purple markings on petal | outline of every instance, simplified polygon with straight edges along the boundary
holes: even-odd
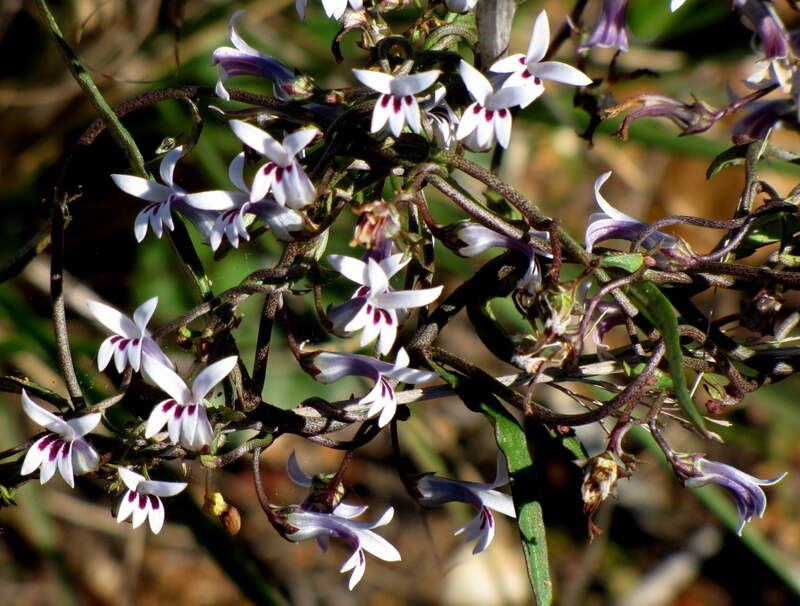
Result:
[[[147,495],[142,494],[138,494],[138,501],[137,506],[141,509],[145,509],[147,505],[148,500]]]
[[[54,441],[58,439],[56,434],[49,434],[42,439],[38,444],[38,448],[43,451]]]
[[[129,490],[127,496],[127,500],[132,503],[137,497],[137,493],[131,490]]]
[[[161,504],[160,499],[154,495],[147,495],[150,502],[150,505],[152,509],[157,510],[160,508]]]

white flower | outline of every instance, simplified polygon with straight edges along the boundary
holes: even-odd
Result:
[[[92,315],[102,324],[115,334],[103,341],[98,352],[98,367],[100,371],[104,370],[113,356],[117,370],[120,374],[129,363],[135,372],[139,372],[142,354],[153,357],[165,365],[173,367],[173,363],[162,351],[158,345],[152,338],[146,327],[154,312],[158,302],[158,297],[154,297],[141,304],[134,312],[132,320],[112,307],[96,301],[88,300],[87,306]]]
[[[670,11],[673,12],[679,8],[684,4],[686,0],[670,0]]]
[[[173,175],[176,164],[186,150],[180,145],[166,154],[160,164],[160,174],[163,184],[132,175],[112,174],[111,178],[118,187],[128,194],[150,202],[136,217],[134,225],[134,233],[138,242],[142,241],[146,235],[149,224],[156,236],[161,239],[164,227],[171,231],[174,227],[171,211],[178,210],[188,218],[206,238],[210,214],[190,207],[185,202],[185,191],[174,183]]]
[[[213,436],[212,428],[207,415],[205,398],[209,391],[231,372],[237,361],[236,355],[225,358],[210,365],[197,375],[190,390],[182,379],[172,370],[149,357],[144,356],[142,366],[144,374],[171,397],[157,404],[149,416],[145,431],[145,437],[150,438],[156,435],[167,423],[170,440],[174,443],[180,442],[187,450],[196,451],[211,443]]]
[[[462,140],[467,149],[477,152],[489,150],[495,138],[502,147],[507,147],[510,139],[512,117],[509,108],[519,105],[524,100],[526,93],[522,87],[504,87],[496,92],[487,78],[467,62],[461,59],[460,72],[463,81],[474,102],[463,111],[455,136],[457,140]]]
[[[97,426],[101,417],[101,413],[94,413],[74,418],[66,421],[34,403],[23,388],[21,392],[22,407],[27,416],[41,426],[52,432],[47,434],[35,442],[29,449],[25,457],[20,471],[21,475],[27,475],[40,468],[40,483],[44,484],[51,479],[57,469],[64,480],[70,487],[74,487],[74,475],[81,475],[97,469],[99,465],[99,454],[83,437]]]
[[[392,364],[362,355],[320,351],[313,359],[313,364],[320,372],[314,378],[323,383],[330,383],[338,380],[345,376],[362,376],[373,380],[375,384],[372,390],[359,400],[359,404],[371,404],[367,415],[372,418],[380,413],[378,424],[380,428],[387,425],[395,415],[397,403],[395,391],[390,381],[395,381],[412,384],[426,383],[439,377],[435,372],[408,369],[409,357],[405,349],[401,348],[398,352],[395,363]]]
[[[186,203],[198,209],[222,211],[214,223],[209,236],[209,243],[213,250],[217,250],[225,236],[233,247],[238,247],[240,238],[247,242],[250,238],[244,218],[246,214],[256,215],[263,219],[275,233],[276,237],[284,241],[292,241],[291,231],[297,231],[303,227],[303,217],[294,210],[288,209],[270,199],[251,201],[251,193],[244,180],[245,153],[241,152],[233,159],[229,167],[229,180],[241,191],[235,192],[218,190],[194,193],[186,196]]]
[[[355,76],[364,85],[382,94],[375,104],[372,116],[370,132],[375,133],[381,130],[388,122],[390,130],[395,137],[399,136],[406,122],[414,133],[421,133],[420,112],[419,105],[415,95],[430,87],[438,78],[441,72],[436,70],[403,76],[394,76],[376,71],[353,69]]]
[[[564,63],[553,61],[542,61],[547,51],[550,40],[549,24],[546,11],[542,11],[536,19],[528,49],[526,55],[514,54],[497,61],[491,66],[490,71],[510,74],[502,87],[522,87],[524,92],[518,105],[524,108],[545,92],[542,80],[550,80],[577,86],[585,86],[591,84],[592,80],[581,71]]]
[[[259,168],[254,179],[250,197],[251,202],[262,200],[270,191],[280,205],[296,209],[306,206],[314,200],[316,193],[313,185],[296,157],[320,132],[314,128],[300,129],[286,136],[281,144],[260,128],[239,120],[231,120],[230,126],[236,136],[248,146],[270,160]]]
[[[132,515],[132,524],[133,528],[139,527],[147,517],[152,532],[157,534],[162,528],[165,516],[164,509],[160,497],[175,496],[186,488],[187,484],[183,482],[170,482],[147,480],[144,476],[125,468],[118,468],[118,474],[128,489],[120,503],[116,521],[120,523]]]
[[[502,456],[498,455],[495,481],[491,484],[462,481],[439,477],[433,474],[426,474],[417,481],[417,489],[422,496],[419,500],[421,504],[432,507],[455,501],[469,504],[478,510],[476,517],[467,525],[457,530],[454,534],[466,533],[465,542],[478,539],[472,553],[476,554],[487,548],[493,539],[495,528],[494,517],[491,510],[497,511],[515,519],[515,511],[512,497],[493,489],[508,483],[508,477],[505,463]]]
[[[377,352],[383,356],[389,352],[395,340],[399,322],[398,313],[411,308],[427,305],[436,299],[442,291],[442,286],[425,289],[396,291],[389,285],[389,279],[399,271],[409,262],[410,258],[403,259],[402,253],[387,257],[379,262],[370,257],[367,262],[355,258],[338,255],[328,255],[328,262],[348,279],[361,285],[355,292],[350,301],[331,308],[328,315],[335,329],[347,333],[363,329],[360,342],[362,347],[378,339]]]

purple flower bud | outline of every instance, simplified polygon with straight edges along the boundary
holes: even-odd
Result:
[[[597,22],[588,39],[581,46],[582,50],[594,47],[609,47],[624,51],[628,51],[628,42],[626,22],[626,15],[628,0],[603,0],[601,11]]]

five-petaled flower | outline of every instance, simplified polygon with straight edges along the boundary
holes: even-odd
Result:
[[[598,241],[613,239],[635,240],[648,225],[612,207],[600,193],[600,189],[610,176],[612,171],[608,171],[596,179],[594,186],[594,193],[596,200],[602,211],[601,213],[595,213],[590,216],[585,236],[585,243],[589,253]],[[659,245],[663,248],[671,248],[677,246],[678,240],[671,236],[658,231],[650,234],[642,243],[645,248],[650,249]]]
[[[474,100],[463,112],[456,131],[456,139],[462,141],[467,149],[477,152],[489,150],[495,138],[501,147],[507,147],[510,140],[512,118],[510,108],[521,104],[526,97],[526,91],[521,87],[505,87],[495,91],[488,79],[466,61],[460,60],[460,74],[469,93]]]
[[[231,183],[241,191],[236,192],[221,190],[206,191],[186,195],[186,203],[199,209],[221,211],[212,228],[209,237],[209,243],[213,250],[217,250],[225,236],[233,247],[238,247],[240,238],[248,242],[250,238],[244,218],[246,214],[252,214],[260,217],[268,224],[280,240],[292,241],[290,232],[300,230],[303,226],[303,218],[298,212],[287,208],[270,199],[251,201],[251,192],[244,180],[245,155],[243,151],[232,160],[228,172]]]
[[[395,137],[399,136],[406,122],[414,133],[421,133],[420,111],[419,104],[415,95],[429,88],[438,78],[441,72],[437,70],[428,71],[404,76],[395,76],[377,71],[353,69],[355,76],[361,83],[382,94],[375,103],[372,115],[370,132],[375,133],[381,130],[388,122],[390,130]]]
[[[527,290],[530,294],[536,294],[541,287],[542,277],[537,255],[549,256],[551,255],[536,250],[528,243],[520,239],[501,234],[485,226],[470,223],[457,232],[457,237],[467,245],[458,250],[461,255],[468,256],[473,256],[493,247],[502,247],[521,252],[528,260],[528,267],[525,273],[518,281],[516,287]],[[532,231],[530,234],[546,239],[550,238],[548,233]]]
[[[86,305],[91,313],[98,321],[115,334],[103,341],[98,352],[98,367],[100,371],[104,370],[113,356],[117,371],[121,373],[128,363],[136,373],[140,368],[142,355],[151,356],[165,365],[173,367],[173,363],[162,351],[150,334],[146,327],[154,312],[158,302],[158,297],[153,297],[140,305],[134,312],[132,320],[112,307],[100,302],[88,300]]]
[[[57,469],[69,487],[74,487],[74,475],[81,475],[97,469],[99,464],[99,454],[83,437],[97,426],[101,417],[101,413],[94,413],[73,418],[66,421],[35,403],[23,388],[21,392],[22,407],[28,417],[51,432],[37,440],[29,449],[25,457],[20,471],[20,475],[27,475],[40,468],[40,483],[44,484],[51,479]]]
[[[145,430],[145,437],[150,438],[158,434],[166,423],[170,440],[174,443],[180,442],[183,447],[191,451],[197,451],[212,442],[213,432],[207,413],[205,398],[212,388],[230,373],[236,364],[237,356],[231,356],[220,360],[203,369],[194,379],[191,390],[179,376],[169,368],[149,357],[145,356],[142,365],[143,373],[171,397],[157,404],[149,416]]]
[[[207,238],[211,214],[191,207],[185,201],[186,192],[174,183],[173,176],[176,163],[186,151],[182,145],[166,153],[160,164],[160,173],[162,184],[132,175],[112,174],[111,178],[118,187],[128,194],[150,202],[136,217],[134,225],[134,233],[138,242],[142,241],[147,234],[148,224],[159,239],[165,226],[170,231],[174,229],[172,210],[178,210],[193,222],[200,232]]]
[[[267,158],[268,162],[258,168],[253,183],[250,198],[252,202],[262,200],[270,191],[280,205],[296,209],[306,206],[313,201],[316,194],[314,186],[296,157],[320,132],[315,128],[304,128],[287,135],[281,144],[260,128],[239,120],[232,120],[229,124],[234,133],[242,142]]]
[[[735,501],[739,518],[736,534],[740,535],[745,524],[755,515],[763,517],[767,504],[765,495],[761,487],[775,484],[785,477],[785,472],[771,479],[760,479],[745,473],[729,465],[720,462],[708,460],[700,455],[691,455],[687,458],[692,459],[692,468],[684,479],[684,485],[692,487],[698,487],[713,483],[724,487],[729,490]]]
[[[230,38],[235,48],[227,47],[217,48],[212,55],[212,65],[218,65],[220,73],[216,88],[216,95],[225,100],[229,100],[230,96],[223,83],[232,76],[247,75],[269,78],[273,83],[276,96],[283,99],[291,98],[282,87],[292,84],[298,77],[292,69],[276,59],[258,51],[246,43],[238,34],[235,29],[236,22],[245,11],[240,9],[232,15],[229,21],[229,28]]]
[[[165,517],[164,507],[159,497],[166,497],[175,496],[186,488],[187,484],[183,482],[170,482],[150,480],[139,474],[126,468],[119,468],[118,473],[123,482],[128,489],[120,502],[117,517],[118,524],[132,515],[132,528],[138,528],[147,518],[152,532],[157,534],[161,530]]]
[[[360,284],[350,301],[333,307],[328,312],[329,320],[337,331],[348,333],[363,329],[360,342],[362,347],[378,339],[377,352],[383,356],[389,352],[396,338],[399,321],[399,315],[408,309],[426,305],[437,299],[442,290],[442,286],[424,289],[395,291],[390,285],[389,279],[404,267],[410,260],[402,254],[395,254],[378,261],[372,258],[365,261],[340,255],[328,255],[328,262],[340,273],[352,281]]]
[[[386,525],[393,519],[394,509],[390,506],[379,519],[372,523],[352,521],[352,519],[364,513],[369,506],[359,506],[338,502],[330,513],[322,510],[315,499],[307,499],[303,504],[285,509],[287,528],[285,536],[288,540],[297,542],[314,537],[321,549],[326,552],[331,537],[341,539],[354,550],[339,571],[343,573],[353,569],[348,586],[351,591],[363,576],[366,564],[365,551],[385,561],[399,561],[401,557],[397,549],[385,539],[371,530]],[[290,478],[300,486],[314,488],[314,479],[306,474],[299,466],[293,451],[287,463],[287,470]]]
[[[375,384],[372,390],[359,400],[359,404],[369,404],[368,416],[373,417],[381,413],[377,424],[383,428],[395,415],[397,403],[395,391],[390,381],[414,384],[424,383],[434,380],[438,375],[434,372],[408,369],[409,357],[405,349],[401,347],[393,364],[362,355],[321,351],[313,356],[313,365],[320,371],[314,378],[323,383],[330,383],[338,380],[345,376],[361,376],[373,380]]]
[[[506,466],[502,456],[498,456],[495,482],[490,484],[456,480],[440,477],[433,474],[425,474],[417,482],[417,489],[421,496],[418,501],[423,505],[434,507],[450,502],[462,502],[473,506],[478,512],[475,518],[467,525],[457,530],[454,534],[465,533],[465,543],[477,539],[473,554],[479,553],[488,547],[493,539],[495,530],[494,510],[513,518],[516,516],[512,497],[493,489],[508,483],[508,476]]]
[[[544,92],[544,86],[541,80],[550,80],[576,86],[586,86],[592,83],[592,79],[576,68],[560,62],[552,61],[542,61],[547,52],[550,37],[549,24],[546,11],[542,11],[536,19],[528,49],[526,54],[514,54],[497,61],[491,66],[490,71],[510,74],[503,84],[503,88],[512,87],[522,87],[518,104],[523,108],[530,104]]]

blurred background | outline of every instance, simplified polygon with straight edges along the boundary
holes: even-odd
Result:
[[[114,521],[111,499],[92,477],[80,477],[73,492],[58,478],[43,487],[30,481],[16,493],[17,507],[0,508],[0,605],[250,604],[241,587],[254,586],[292,605],[529,604],[531,600],[515,526],[502,518],[492,547],[477,558],[452,532],[472,518],[466,506],[423,511],[408,497],[392,466],[388,431],[359,451],[345,478],[349,502],[370,504],[364,519],[375,519],[391,504],[397,511],[394,521],[380,532],[402,552],[402,562],[388,564],[369,556],[365,578],[352,594],[338,571],[350,551],[334,542],[326,555],[312,542],[288,544],[270,528],[253,494],[249,457],[212,475],[193,463],[176,470],[189,476],[192,501],[201,505],[206,487],[222,492],[243,516],[242,532],[230,540],[186,498],[174,505],[159,536]],[[674,447],[701,451],[762,478],[790,471],[785,481],[768,489],[769,508],[744,542],[724,528],[713,511],[730,512],[732,505],[703,490],[690,492],[632,434],[626,447],[641,460],[637,471],[600,510],[595,521],[603,532],[590,543],[579,493],[582,473],[561,449],[542,439],[535,451],[558,605],[676,605],[796,604],[800,585],[800,463],[798,381],[791,379],[756,392],[729,413],[724,446],[704,444],[678,429],[670,438]],[[674,126],[650,119],[636,122],[626,143],[610,136],[620,121],[602,124],[591,145],[577,135],[586,129],[587,114],[572,107],[572,88],[554,84],[540,100],[517,117],[501,174],[580,238],[593,207],[592,182],[602,171],[615,171],[603,193],[618,208],[645,221],[680,213],[727,220],[735,209],[744,176],[738,166],[707,180],[704,173],[711,159],[731,144],[729,121],[700,136],[680,138]],[[344,62],[336,66],[329,50],[338,23],[325,17],[318,0],[310,0],[304,22],[286,0],[243,2],[189,0],[77,1],[49,3],[67,38],[111,104],[147,90],[182,84],[214,85],[218,74],[209,62],[213,49],[228,44],[227,20],[236,9],[247,8],[238,30],[251,45],[313,76],[321,87],[352,86],[351,69],[366,60],[353,32],[343,39]],[[149,236],[137,245],[131,228],[142,202],[116,190],[108,174],[127,171],[127,162],[106,134],[75,156],[67,183],[82,194],[70,204],[71,219],[66,234],[67,306],[74,359],[85,391],[92,402],[113,394],[116,377],[97,373],[94,357],[105,334],[86,314],[85,298],[101,299],[129,314],[143,301],[157,294],[160,304],[151,326],[164,324],[200,302],[191,278],[176,263],[169,241]],[[49,196],[64,159],[95,115],[70,75],[30,1],[6,0],[0,12],[0,48],[5,59],[0,76],[0,263],[5,263],[46,224]],[[744,94],[741,80],[753,71],[750,34],[729,11],[729,2],[689,0],[679,12],[668,14],[666,1],[631,0],[631,50],[617,61],[620,72],[646,67],[660,75],[616,83],[611,92],[618,102],[637,93],[658,91],[689,102],[691,93],[719,108],[729,102],[725,88]],[[489,425],[454,398],[413,405],[411,420],[400,424],[400,440],[412,468],[467,480],[492,481],[497,448]],[[60,393],[67,393],[56,369],[48,296],[47,251],[0,288],[0,374],[23,376]],[[221,117],[205,105],[200,109],[205,122],[199,146],[177,166],[176,183],[191,191],[227,187],[227,163],[240,150]],[[275,503],[299,503],[305,492],[287,479],[283,465],[292,449],[309,473],[334,472],[342,454],[285,436],[265,451],[262,467],[268,493]],[[275,347],[263,398],[288,408],[315,394],[333,400],[364,391],[357,382],[321,386],[297,370],[289,353]],[[276,261],[280,247],[268,233],[215,262],[208,246],[195,238],[217,293]],[[166,137],[180,141],[191,133],[191,118],[184,104],[170,100],[124,118],[148,161]],[[457,317],[442,334],[442,344],[497,375],[515,372],[483,350],[465,317]],[[573,5],[568,1],[528,1],[518,8],[511,44],[513,53],[526,49],[534,16],[546,7],[554,31]],[[0,451],[40,431],[20,411],[18,395],[0,393]],[[442,248],[437,259],[437,278],[448,292],[489,258],[463,260]],[[234,333],[245,360],[252,360],[261,301],[255,296],[237,310],[242,322]],[[325,344],[309,295],[286,298],[303,338]],[[701,302],[719,318],[747,304],[747,296],[718,291]],[[354,254],[348,245],[357,216],[346,210],[331,235],[329,252]],[[798,182],[798,169],[768,164],[762,176],[784,195]],[[681,233],[698,252],[710,250],[720,234],[688,228]],[[612,51],[594,50],[584,68],[594,78],[603,77]],[[601,450],[605,430],[597,425],[579,431],[591,455]],[[387,16],[394,32],[402,32],[419,13],[413,6]],[[463,217],[431,194],[433,213],[442,223]],[[270,94],[271,84],[243,77],[230,82],[235,87]],[[570,405],[557,391],[542,386],[536,396],[562,410]],[[495,312],[506,321],[524,330],[510,302],[497,302]],[[800,152],[796,132],[779,132],[775,143]],[[327,289],[329,302],[350,297],[349,283]],[[178,346],[165,344],[184,372],[192,362]],[[790,27],[798,24],[797,14],[782,3],[777,6]],[[218,562],[256,572],[255,576],[226,574]],[[559,58],[574,63],[574,45],[566,43]],[[590,26],[601,2],[590,2],[585,23]],[[800,308],[798,299],[787,296],[786,313]],[[341,342],[325,346],[353,350]]]

